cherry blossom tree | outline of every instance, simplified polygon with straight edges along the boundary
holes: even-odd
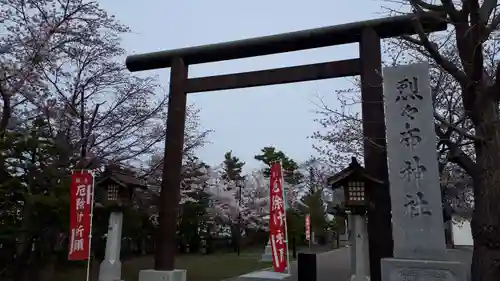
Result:
[[[204,200],[209,200],[205,206],[203,226],[199,226],[198,232],[205,231],[213,235],[218,232],[224,232],[234,234],[239,230],[241,234],[246,234],[248,230],[257,231],[261,230],[266,231],[268,226],[269,202],[269,180],[261,170],[254,171],[244,176],[244,180],[238,181],[231,180],[224,176],[223,165],[210,167],[195,157],[186,157],[183,164],[181,188],[181,213],[179,217],[180,224],[189,219],[184,216],[187,208],[198,204]],[[155,205],[159,192],[159,183],[158,181],[155,188],[151,187],[148,192],[152,192],[150,208],[151,212],[150,219],[156,226],[158,215]],[[284,186],[288,207],[297,209],[297,193],[295,188],[285,182]],[[161,170],[150,175],[153,181],[161,180]],[[158,156],[155,161],[162,161]]]
[[[65,181],[73,168],[100,168],[103,161],[120,162],[124,164],[137,164],[162,149],[166,131],[165,125],[167,96],[154,77],[134,76],[126,70],[123,60],[125,52],[121,45],[121,37],[130,30],[99,6],[98,1],[86,0],[40,0],[34,1],[12,0],[0,0],[0,22],[2,29],[0,36],[0,170],[2,202],[6,201],[6,191],[14,188],[14,184],[5,182],[5,178],[16,178],[20,185],[31,188],[15,188],[22,196],[10,203],[8,212],[23,216],[8,216],[12,219],[6,226],[2,208],[1,223],[6,229],[22,223],[22,227],[9,230],[7,241],[12,244],[15,252],[4,268],[0,266],[0,275],[6,274],[14,280],[34,279],[39,280],[54,280],[53,276],[38,276],[38,269],[53,268],[57,249],[67,246],[60,241],[67,231],[65,216],[67,209],[67,187]],[[186,137],[186,155],[194,152],[195,148],[203,145],[208,132],[200,127],[196,108],[190,107],[187,114]],[[58,219],[38,227],[43,219],[51,217],[44,205],[49,206]],[[27,143],[15,149],[14,142]],[[34,247],[33,241],[45,247]],[[26,272],[25,268],[34,268],[30,273]],[[35,153],[33,157],[26,156]]]
[[[200,201],[205,194],[209,183],[211,173],[208,165],[205,164],[196,157],[190,155],[194,152],[190,150],[184,158],[181,173],[180,205],[184,205],[187,203],[195,203]],[[158,211],[157,206],[161,189],[163,158],[163,157],[154,154],[149,163],[149,167],[144,170],[142,177],[148,182],[148,187],[146,190],[138,191],[138,195],[142,200],[149,210],[149,220],[151,220],[155,226],[158,226]],[[180,215],[182,217],[182,211]]]
[[[0,269],[0,273],[12,274],[12,280],[32,279],[45,280],[37,275],[39,270],[54,265],[57,247],[61,247],[60,238],[67,232],[65,219],[53,220],[53,224],[37,227],[38,223],[50,215],[40,205],[47,205],[50,199],[53,210],[67,210],[67,187],[61,195],[54,184],[49,184],[46,179],[54,179],[58,185],[63,185],[72,168],[94,168],[100,165],[101,160],[126,161],[140,159],[153,153],[160,147],[165,135],[165,105],[167,98],[153,77],[135,77],[126,71],[123,61],[124,50],[120,44],[120,37],[130,30],[99,6],[98,1],[68,0],[40,0],[36,1],[0,0],[0,22],[2,26],[0,37],[0,122],[0,171],[2,179],[18,177],[21,185],[31,187],[16,189],[23,194],[11,204],[11,212],[24,214],[9,223],[9,227],[22,222],[22,228],[10,231],[8,240],[16,249],[15,259],[7,264],[7,270]],[[26,146],[23,152],[16,151],[18,161],[7,161],[7,153],[12,159],[12,149],[7,145],[12,136],[20,137],[21,142],[31,141],[29,149],[37,155],[26,160],[30,152]],[[14,187],[2,180],[0,194]],[[50,144],[51,150],[41,149],[40,143]],[[33,247],[36,239],[43,247]],[[31,276],[27,276],[26,268],[32,268]],[[48,281],[55,279],[47,274]],[[16,171],[23,170],[21,177]],[[63,218],[64,213],[60,213],[58,218]],[[47,173],[40,177],[40,171]]]
[[[72,0],[68,1],[48,0],[39,1],[1,0],[0,5],[0,20],[6,28],[6,32],[0,36],[0,92],[3,109],[0,124],[0,135],[7,130],[26,131],[34,118],[42,118],[48,123],[45,134],[65,148],[61,153],[61,165],[71,166],[83,158],[127,162],[149,157],[163,147],[166,130],[165,126],[167,95],[157,82],[156,77],[137,77],[127,71],[123,62],[125,51],[121,46],[120,37],[131,30],[101,8],[96,1]],[[204,140],[209,131],[200,129],[197,109],[190,105],[187,112],[186,139],[186,151],[191,150],[191,145],[199,146]]]
[[[245,179],[242,183],[238,183],[222,179],[221,174],[218,169],[213,169],[209,186],[208,192],[214,200],[213,211],[215,215],[227,223],[237,223],[239,217],[245,228],[253,229],[267,229],[269,209],[269,180],[261,170],[254,171],[246,175]],[[284,181],[283,186],[285,192],[287,207],[292,208],[297,208],[297,193],[294,187]],[[241,184],[241,188],[237,185]]]

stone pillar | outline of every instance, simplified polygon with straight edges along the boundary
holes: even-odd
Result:
[[[109,221],[108,230],[106,243],[105,256],[104,260],[101,263],[99,273],[99,281],[121,281],[121,265],[120,258],[121,242],[121,238],[123,219],[123,212],[113,212],[110,214]]]
[[[436,135],[434,125],[434,118],[433,99],[430,88],[429,67],[427,63],[392,67],[383,69],[383,81],[385,101],[388,165],[393,224],[394,258],[383,259],[381,263],[382,281],[405,280],[429,280],[464,281],[467,277],[467,266],[456,261],[451,261],[446,249],[436,146]]]
[[[369,275],[370,275],[369,257],[368,246],[368,233],[367,228],[366,217],[361,215],[352,215],[353,223],[353,231],[352,236],[354,236],[354,244],[351,253],[354,253],[354,266],[350,269],[354,271],[351,277],[351,281],[369,281],[370,279]],[[351,261],[352,263],[352,256]]]
[[[350,264],[351,276],[355,275],[356,257],[356,245],[354,237],[354,215],[353,215],[349,213],[348,215],[347,222],[347,246],[349,247],[350,255]]]
[[[272,262],[272,250],[270,242],[270,240],[268,240],[268,242],[266,246],[265,245],[265,250],[263,254],[262,253],[261,261],[264,262]]]

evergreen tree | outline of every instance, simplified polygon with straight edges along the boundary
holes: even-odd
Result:
[[[242,162],[239,158],[232,155],[232,151],[227,151],[229,152],[226,152],[224,157],[223,168],[224,172],[222,176],[223,180],[229,180],[236,181],[244,179],[244,176],[240,175],[242,174],[242,169],[246,162]]]
[[[272,163],[279,161],[281,161],[283,173],[284,181],[290,184],[299,184],[302,180],[303,176],[298,170],[299,166],[294,160],[286,156],[284,152],[278,150],[274,147],[265,147],[261,150],[261,154],[255,155],[254,159],[261,161],[268,166],[264,170],[264,174],[269,177],[269,168]]]

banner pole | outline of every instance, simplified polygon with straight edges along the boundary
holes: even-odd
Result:
[[[282,194],[285,208],[283,209],[285,210],[284,217],[285,237],[286,241],[287,267],[288,273],[289,275],[291,271],[290,267],[289,250],[289,248],[288,229],[287,228],[287,216],[288,202],[286,196],[284,181],[284,174],[282,166],[282,160],[279,161],[281,176]]]
[[[90,205],[91,203],[90,210],[90,222],[89,241],[89,245],[88,256],[86,274],[86,281],[90,281],[90,275],[91,259],[91,255],[92,235],[93,213],[94,209],[94,207],[95,191],[94,193],[95,176],[94,171],[90,171],[90,172],[92,176],[92,184],[91,188],[92,192],[91,200]]]

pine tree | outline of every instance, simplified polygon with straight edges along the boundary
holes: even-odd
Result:
[[[242,180],[245,178],[241,175],[242,173],[242,169],[246,162],[242,162],[239,158],[232,155],[232,151],[227,151],[229,152],[226,152],[224,157],[223,168],[224,172],[222,176],[224,180],[228,180],[237,181]]]
[[[278,150],[274,147],[265,147],[261,150],[261,154],[254,156],[254,159],[261,161],[268,166],[264,170],[264,174],[269,177],[269,168],[272,163],[279,161],[281,161],[283,173],[284,181],[292,185],[300,183],[302,180],[303,176],[298,170],[298,164],[292,159],[286,156],[284,152]]]

